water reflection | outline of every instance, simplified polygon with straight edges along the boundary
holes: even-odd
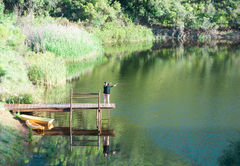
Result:
[[[108,51],[104,61],[108,62],[94,69],[89,73],[81,76],[81,79],[68,83],[75,91],[84,92],[92,92],[102,88],[102,84],[106,79],[121,84],[126,84],[112,90],[111,101],[116,104],[116,109],[111,110],[110,129],[114,129],[116,133],[115,137],[109,137],[109,152],[116,151],[116,154],[106,157],[103,156],[103,146],[101,146],[99,151],[95,148],[88,147],[74,148],[70,153],[69,140],[69,136],[49,137],[40,137],[32,143],[36,148],[30,152],[29,160],[33,160],[31,156],[39,154],[45,155],[44,162],[49,165],[163,165],[218,165],[220,155],[227,156],[228,152],[224,153],[224,149],[228,149],[229,141],[240,139],[240,126],[239,122],[240,114],[239,86],[240,76],[240,44],[236,43],[232,45],[228,41],[218,43],[213,41],[206,44],[199,42],[191,42],[190,46],[183,43],[169,41],[156,44],[150,49],[128,52],[123,51],[119,53]],[[75,114],[73,120],[73,129],[81,129],[92,130],[96,128],[96,112],[84,110]],[[55,127],[63,127],[69,124],[69,114],[63,113],[44,113],[43,116],[47,116],[55,117]],[[51,157],[45,157],[49,149],[53,152]],[[55,145],[56,153],[51,148],[51,144]],[[88,139],[94,139],[90,135]],[[69,98],[68,92],[66,97]],[[103,138],[100,138],[102,143]]]
[[[231,141],[227,147],[222,151],[222,155],[218,157],[218,162],[220,166],[233,165],[240,165],[240,140],[236,140],[238,141]]]
[[[100,115],[95,113],[95,125],[98,129],[93,130],[87,129],[79,129],[85,127],[76,125],[76,120],[72,122],[75,129],[70,130],[70,127],[53,127],[47,128],[43,131],[34,131],[34,135],[39,137],[35,137],[34,141],[30,143],[32,146],[30,150],[33,157],[27,155],[28,159],[24,159],[24,165],[55,165],[56,161],[46,162],[43,160],[48,159],[54,160],[51,158],[59,155],[57,150],[64,150],[64,156],[69,153],[68,150],[72,152],[73,151],[80,150],[72,147],[82,147],[95,153],[99,155],[101,153],[100,148],[102,142],[102,153],[105,154],[104,150],[106,147],[106,143],[105,139],[106,137],[108,148],[108,154],[111,155],[110,152],[115,155],[116,151],[110,151],[110,144],[109,137],[115,137],[115,130],[109,130],[110,110],[101,110]],[[67,160],[68,162],[60,162],[59,165],[64,165],[67,163],[67,165],[76,165],[76,162],[71,162]],[[60,141],[64,144],[64,149],[58,149]],[[55,119],[54,125],[57,125],[59,119]],[[75,114],[83,111],[79,111],[74,110],[74,116]],[[78,156],[75,155],[71,156],[74,152],[70,154],[70,158]],[[44,112],[45,116],[48,116],[45,114],[53,114],[48,112]],[[96,152],[96,149],[89,149],[97,147],[98,152]],[[34,153],[35,149],[36,150],[38,150],[38,154]],[[36,149],[34,145],[38,145],[38,148]],[[108,119],[104,119],[107,115]],[[101,126],[96,125],[99,123]],[[105,111],[108,114],[104,114]],[[45,136],[40,138],[39,136]],[[62,139],[57,139],[60,137]],[[69,146],[67,147],[67,142]],[[103,141],[101,141],[102,137]],[[103,121],[104,123],[100,122]],[[88,111],[90,110],[85,110]]]

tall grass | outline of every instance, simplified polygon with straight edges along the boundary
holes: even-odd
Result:
[[[124,42],[129,42],[144,41],[148,40],[149,41],[154,40],[153,34],[151,30],[151,29],[148,28],[143,26],[137,25],[132,24],[134,23],[130,23],[127,25],[116,24],[112,22],[108,22],[110,23],[106,23],[103,27],[99,28],[93,28],[89,29],[89,32],[100,39],[103,42],[101,43],[115,42],[119,43]]]
[[[80,61],[85,59],[89,59],[93,54],[95,58],[95,56],[101,54],[102,50],[102,47],[98,39],[91,35],[84,29],[80,29],[74,25],[64,25],[52,24],[43,25],[38,27],[31,30],[31,33],[28,33],[28,45],[32,47],[35,51],[39,52],[43,51],[47,51],[51,52],[55,54],[55,56],[60,57],[67,61]],[[23,31],[26,32],[26,30]]]
[[[70,25],[71,26],[53,25],[49,25],[45,27],[44,28],[44,41],[46,49],[50,51],[55,53],[58,56],[60,56],[67,60],[73,61],[78,60],[88,59],[89,57],[88,56],[92,54],[97,54],[99,50],[100,52],[102,48],[102,47],[99,41],[83,29],[79,29],[78,27]]]

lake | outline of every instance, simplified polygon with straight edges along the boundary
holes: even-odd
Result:
[[[186,44],[176,41],[154,43],[156,44],[139,48],[134,46],[125,46],[120,49],[116,47],[107,49],[102,63],[86,71],[76,79],[67,83],[66,91],[62,91],[49,97],[49,104],[55,96],[60,96],[66,104],[70,102],[70,87],[75,92],[87,92],[96,93],[101,89],[101,102],[103,102],[103,85],[105,81],[120,84],[111,89],[110,102],[116,104],[116,108],[110,111],[109,130],[115,130],[115,135],[110,137],[110,153],[107,157],[103,157],[103,137],[100,137],[101,145],[99,151],[97,147],[74,147],[70,152],[70,136],[34,136],[33,142],[28,143],[32,146],[25,151],[25,158],[21,161],[23,165],[121,165],[160,165],[164,166],[177,165],[186,165],[207,166],[220,165],[232,161],[238,160],[238,150],[240,150],[240,90],[239,86],[240,78],[240,44],[228,41],[203,43],[199,42]],[[73,129],[96,130],[96,110],[76,110],[73,114]],[[38,116],[54,118],[54,127],[69,127],[69,113],[43,113]],[[75,136],[74,139],[91,140],[97,139],[97,136]],[[97,102],[97,100],[89,99],[80,99],[73,102]]]

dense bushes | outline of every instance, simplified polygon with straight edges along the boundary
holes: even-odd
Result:
[[[3,17],[3,15],[4,7],[5,7],[3,1],[4,0],[0,0],[0,23]]]
[[[221,27],[228,27],[239,28],[240,24],[240,1],[236,0],[217,0],[213,1],[209,0],[167,0],[121,0],[117,1],[113,0],[88,0],[90,1],[80,0],[75,1],[69,0],[59,0],[41,1],[37,0],[25,1],[20,0],[8,1],[4,0],[6,7],[5,12],[13,10],[13,6],[18,9],[21,16],[30,9],[36,12],[35,14],[48,16],[49,14],[54,17],[65,17],[70,20],[75,21],[86,22],[96,27],[100,26],[107,22],[119,21],[124,21],[127,17],[136,22],[153,23],[157,23],[163,26],[170,26],[199,29],[199,28],[208,29],[217,25]],[[1,5],[0,7],[0,14],[1,12]]]
[[[55,17],[64,17],[74,21],[84,21],[88,22],[96,27],[105,24],[103,23],[124,19],[123,11],[128,14],[129,17],[137,22],[140,21],[147,23],[159,23],[164,26],[183,26],[187,28],[201,28],[206,29],[211,28],[216,25],[223,27],[232,27],[239,28],[240,24],[240,2],[236,0],[221,1],[219,0],[215,1],[205,0],[192,1],[178,0],[179,1],[171,0],[145,1],[146,0],[132,0],[128,1],[124,0],[117,1],[99,0],[93,0],[87,1],[83,0],[73,1],[70,0],[44,1],[33,0],[32,3],[24,3],[20,0],[5,2],[7,9],[10,10],[10,6],[18,5],[21,11],[26,10],[31,7],[31,8],[36,9],[37,7],[36,13],[46,15],[50,14]]]
[[[240,2],[236,0],[221,1],[219,0],[215,1],[205,0],[192,1],[194,0],[187,1],[183,0],[160,0],[156,1],[134,0],[127,1],[125,0],[119,0],[126,8],[127,13],[132,16],[133,19],[138,18],[137,20],[142,21],[149,23],[159,23],[165,26],[182,26],[186,28],[192,28],[196,29],[201,28],[206,29],[211,28],[217,24],[222,27],[238,27],[239,29],[240,24],[239,20],[240,16]]]
[[[6,45],[11,47],[14,48],[18,47],[22,45],[25,39],[25,36],[21,33],[20,29],[14,26],[9,23],[5,23],[5,26],[4,24],[0,24],[0,37],[1,45]]]

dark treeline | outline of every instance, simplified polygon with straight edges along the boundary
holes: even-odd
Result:
[[[119,22],[123,23],[127,21],[132,21],[136,23],[146,24],[150,25],[155,24],[166,27],[177,27],[189,29],[211,29],[216,26],[223,27],[228,27],[238,29],[240,28],[240,1],[236,0],[118,0],[120,1],[112,0],[0,0],[5,6],[4,13],[18,12],[19,15],[25,15],[29,9],[34,10],[36,15],[49,15],[53,17],[63,17],[73,21],[84,22],[97,27],[103,25],[107,22]],[[0,11],[1,11],[1,4]]]

